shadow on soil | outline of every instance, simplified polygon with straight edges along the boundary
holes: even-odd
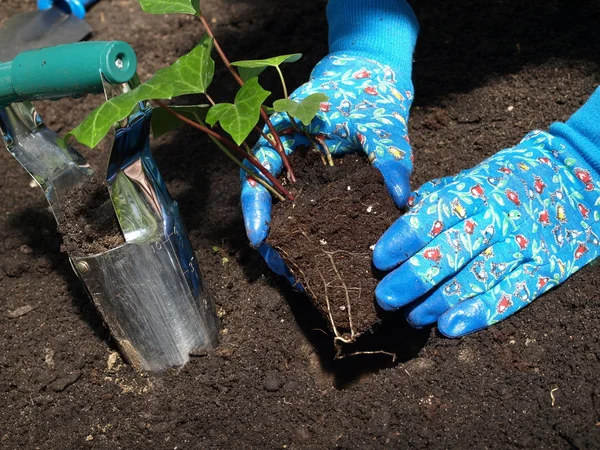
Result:
[[[108,330],[104,325],[102,318],[89,297],[85,287],[78,278],[71,266],[67,255],[61,251],[60,246],[62,241],[58,232],[54,216],[45,208],[31,208],[23,211],[11,218],[10,225],[21,230],[24,236],[24,242],[33,250],[32,255],[39,256],[44,256],[50,261],[51,269],[60,275],[66,282],[77,313],[94,333],[96,337],[107,342],[112,347],[116,349]]]
[[[431,328],[417,330],[409,326],[402,313],[389,314],[372,334],[367,333],[358,338],[356,342],[337,350],[334,344],[333,335],[329,331],[329,325],[327,319],[320,314],[304,294],[299,293],[293,290],[283,281],[272,277],[272,282],[283,293],[300,328],[319,356],[322,370],[333,375],[334,385],[337,389],[347,388],[360,381],[363,377],[380,370],[393,367],[417,357],[420,351],[425,345],[430,335]]]

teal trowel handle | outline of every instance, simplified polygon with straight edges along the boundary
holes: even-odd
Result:
[[[0,63],[0,107],[16,102],[45,99],[56,99],[70,96],[74,97],[92,93],[99,93],[103,90],[101,73],[110,84],[118,84],[128,82],[135,75],[137,63],[135,52],[127,43],[119,41],[109,42],[82,42],[28,51],[19,54],[12,62]]]

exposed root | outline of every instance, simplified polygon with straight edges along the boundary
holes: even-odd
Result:
[[[355,333],[353,323],[351,311],[351,304],[348,287],[341,276],[338,270],[333,257],[331,253],[324,252],[328,257],[332,265],[333,269],[341,283],[344,290],[347,306],[347,311],[351,336],[351,341],[353,341],[355,337]]]
[[[327,307],[329,319],[333,329],[335,336],[334,340],[337,339],[343,339],[337,330],[337,328],[334,321],[331,309],[331,307],[328,294],[328,285],[325,280],[322,274],[319,271],[319,276],[320,276],[323,282],[325,290],[325,299]]]
[[[392,357],[392,363],[396,362],[397,357],[396,353],[381,350],[371,351],[359,351],[351,353],[345,354],[341,353],[341,348],[339,348],[337,353],[334,359],[342,359],[355,356],[364,355],[369,355],[382,354],[387,355]]]

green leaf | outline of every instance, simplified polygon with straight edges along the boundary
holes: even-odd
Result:
[[[201,42],[188,54],[181,57],[171,66],[158,70],[151,79],[127,93],[114,98],[105,103],[92,112],[82,123],[68,134],[84,145],[93,148],[102,140],[114,124],[127,117],[133,110],[139,102],[155,99],[169,99],[183,95],[204,93],[212,81],[214,70],[214,62],[210,55],[214,41],[205,34]]]
[[[277,56],[265,59],[257,60],[245,60],[241,61],[233,62],[231,64],[238,67],[252,68],[256,68],[277,67],[284,63],[292,63],[298,61],[303,55],[299,53],[295,53],[297,54],[292,54]]]
[[[299,102],[288,99],[283,99],[275,101],[273,107],[276,112],[286,112],[295,118],[299,119],[304,125],[308,126],[320,109],[320,104],[328,100],[328,96],[322,93],[316,93],[310,95]]]
[[[171,14],[176,13],[196,15],[200,15],[200,9],[199,0],[138,0],[141,6],[143,11],[152,14]]]
[[[240,77],[245,81],[258,76],[268,67],[278,67],[284,63],[292,63],[298,61],[302,56],[302,54],[298,53],[296,54],[292,54],[277,56],[265,59],[257,60],[244,60],[231,63],[231,64],[240,68],[239,71]]]
[[[183,122],[163,108],[161,106],[153,109],[153,112],[151,125],[154,138],[157,138],[179,127]],[[180,114],[188,118],[197,122],[204,121],[209,107],[211,105],[206,105],[183,106],[171,106],[170,108]]]
[[[263,66],[265,67],[253,68],[239,67],[238,72],[243,81],[246,82],[251,79],[259,76],[267,67],[268,66]]]
[[[222,128],[230,135],[239,146],[246,139],[254,127],[258,122],[260,115],[260,111],[262,104],[271,93],[263,89],[258,82],[258,78],[253,78],[245,83],[237,93],[233,104],[229,103],[223,103],[215,105],[209,110],[205,121],[213,127],[219,121]]]

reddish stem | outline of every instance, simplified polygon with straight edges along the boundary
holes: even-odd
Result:
[[[168,112],[183,122],[213,137],[224,145],[241,159],[246,159],[270,181],[276,189],[290,201],[294,201],[294,197],[281,184],[255,157],[255,156],[243,150],[233,142],[211,129],[192,120],[177,112],[161,101],[156,99],[152,100]]]
[[[288,159],[280,137],[274,126],[270,120],[266,112],[261,107],[260,112],[262,119],[266,124],[275,140],[275,144],[274,147],[281,159],[291,181],[295,183],[296,179]],[[229,71],[240,86],[244,85],[243,81],[224,53],[204,16],[200,14],[199,17],[207,33],[213,40],[214,46],[221,59]]]

